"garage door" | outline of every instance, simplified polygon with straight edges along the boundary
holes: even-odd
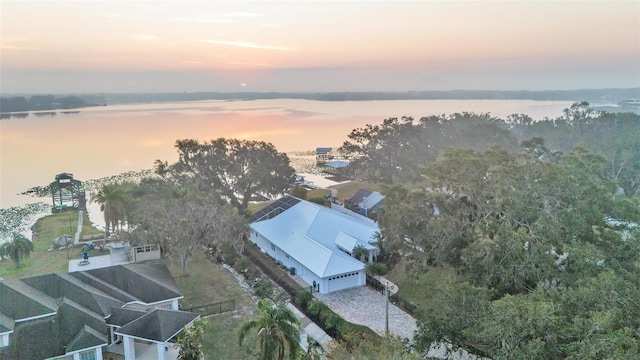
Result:
[[[351,273],[335,276],[328,278],[328,292],[332,292],[354,287],[359,285],[359,272],[355,272]]]

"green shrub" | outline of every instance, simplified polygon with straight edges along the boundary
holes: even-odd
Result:
[[[255,295],[261,298],[270,298],[273,294],[273,285],[267,280],[262,279],[258,279],[254,285],[254,291]]]
[[[298,305],[303,308],[307,308],[308,303],[313,299],[313,297],[311,293],[307,290],[299,290],[295,296],[294,299],[294,303]]]
[[[248,257],[244,256],[240,256],[235,262],[234,265],[234,269],[239,272],[243,273],[248,269],[251,264],[251,262]]]
[[[366,273],[373,276],[374,275],[379,275],[377,276],[383,275],[388,271],[387,267],[384,263],[378,262],[371,262],[373,263],[368,263],[365,265],[365,269]]]
[[[217,257],[218,261],[222,262],[226,264],[233,265],[237,260],[240,257],[237,252],[231,241],[222,241],[218,249],[218,255]]]
[[[326,204],[326,199],[323,197],[313,197],[309,199],[307,199],[311,202],[319,204],[325,206]]]
[[[307,196],[307,189],[299,185],[297,185],[290,190],[290,195],[294,196],[301,199],[306,200]]]

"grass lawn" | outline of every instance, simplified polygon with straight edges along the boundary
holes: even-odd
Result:
[[[452,277],[456,277],[454,270],[436,268],[432,268],[427,271],[422,273],[417,276],[413,276],[407,271],[405,262],[401,261],[395,268],[384,275],[387,278],[399,286],[398,295],[417,306],[418,310],[430,302],[431,296],[431,289],[439,282]],[[419,319],[420,310],[415,314]]]
[[[250,295],[239,285],[231,273],[219,265],[208,260],[202,252],[196,251],[189,265],[190,273],[188,277],[183,276],[179,260],[168,256],[164,261],[170,270],[185,297],[181,301],[182,308],[186,308],[234,299],[236,303],[236,313],[227,313],[211,316],[206,318],[207,323],[203,343],[203,349],[206,359],[257,359],[255,333],[248,336],[243,344],[239,346],[237,333],[242,324],[253,316],[253,302]]]
[[[38,220],[35,225],[36,235],[34,242],[34,251],[32,251],[30,257],[22,260],[18,269],[15,269],[12,261],[4,261],[0,262],[0,277],[11,279],[27,277],[57,272],[68,272],[68,266],[67,252],[58,250],[48,251],[53,244],[53,240],[58,237],[65,234],[73,236],[77,227],[78,211],[69,211],[49,215]],[[84,212],[83,227],[83,234],[99,233],[100,231],[92,227],[86,212]],[[69,249],[69,259],[79,259],[82,255],[82,251],[81,247],[74,247]],[[89,255],[101,255],[96,250]]]
[[[218,265],[208,260],[201,251],[195,251],[192,259],[189,264],[190,276],[187,277],[183,276],[179,259],[170,256],[164,259],[165,263],[171,272],[183,293],[185,298],[181,300],[182,307],[186,308],[234,299],[236,300],[236,310],[253,305],[250,295],[240,286],[230,272]]]

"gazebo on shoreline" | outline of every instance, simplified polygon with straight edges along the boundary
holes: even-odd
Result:
[[[55,213],[70,209],[79,210],[86,210],[86,193],[82,182],[73,178],[73,174],[67,173],[62,173],[55,176],[55,181],[49,184],[52,197],[52,212]]]

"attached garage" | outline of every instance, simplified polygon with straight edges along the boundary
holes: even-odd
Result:
[[[328,278],[328,293],[358,286],[363,285],[360,280],[362,272],[358,271],[340,275],[334,276]]]

